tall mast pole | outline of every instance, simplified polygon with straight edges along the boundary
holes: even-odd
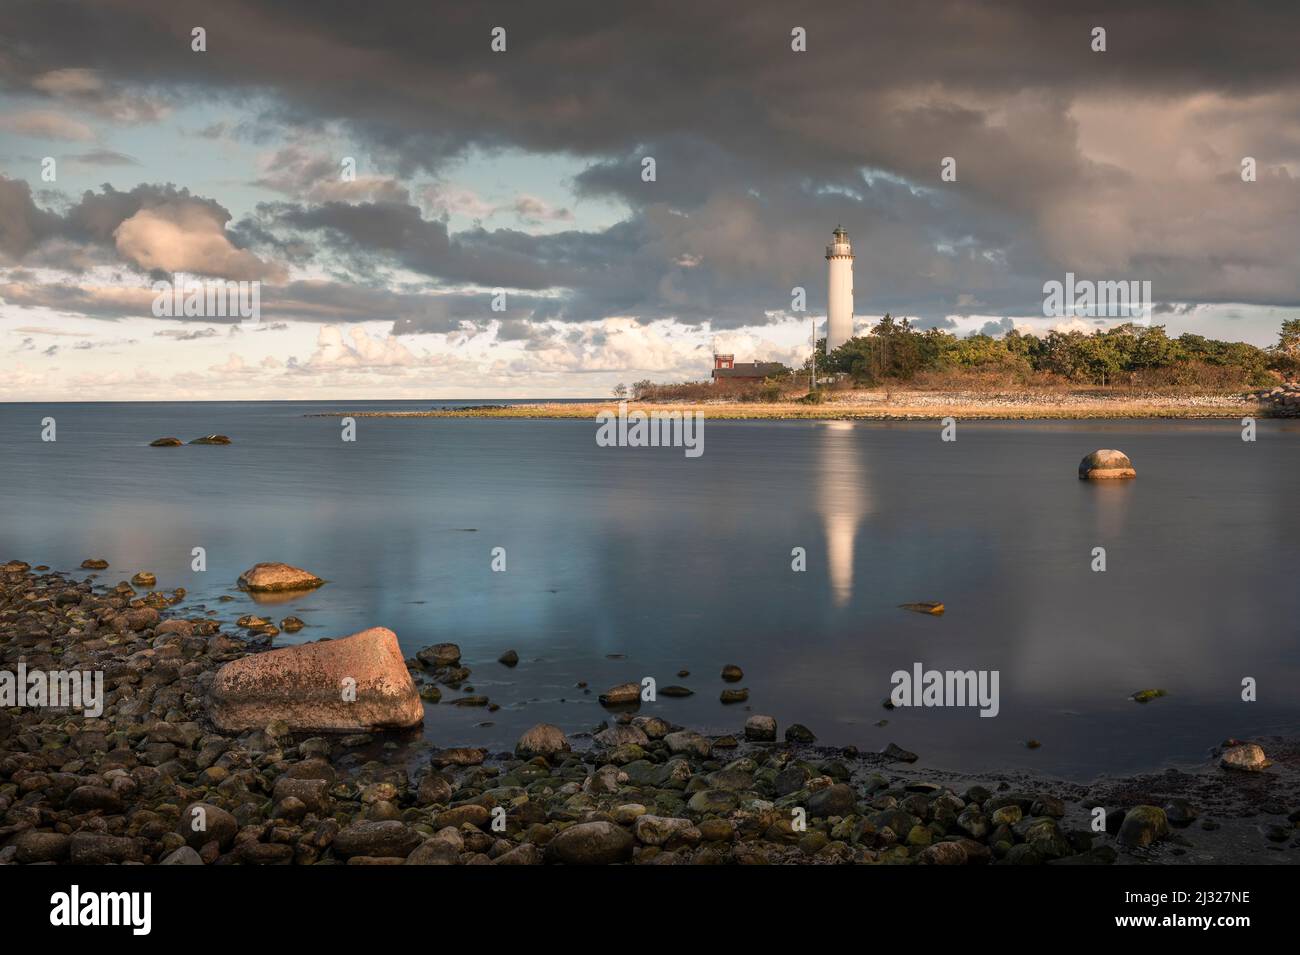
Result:
[[[812,333],[812,352],[810,374],[810,392],[816,390],[816,380],[815,376],[816,370],[816,319],[812,317],[811,321]]]

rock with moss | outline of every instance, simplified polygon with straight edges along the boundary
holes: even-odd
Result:
[[[1153,700],[1166,696],[1167,692],[1163,689],[1155,688],[1150,689],[1144,689],[1134,693],[1132,699],[1137,702],[1142,703],[1147,703]]]
[[[1139,847],[1149,845],[1164,838],[1168,834],[1169,828],[1166,813],[1162,808],[1151,805],[1138,805],[1127,811],[1121,824],[1117,840],[1121,845],[1128,847]]]

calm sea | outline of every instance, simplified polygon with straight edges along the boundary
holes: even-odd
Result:
[[[641,706],[677,723],[708,730],[739,731],[750,712],[805,723],[824,742],[877,750],[892,742],[921,754],[924,765],[973,770],[1028,768],[1079,779],[1200,760],[1222,738],[1300,730],[1300,422],[1261,422],[1257,442],[1245,443],[1235,422],[961,423],[955,443],[941,442],[938,423],[707,422],[704,455],[688,459],[679,448],[598,448],[594,421],[359,419],[356,443],[340,441],[340,422],[312,411],[440,407],[454,402],[0,404],[0,555],[74,571],[85,557],[107,557],[110,585],[144,568],[228,620],[252,611],[299,615],[309,626],[281,643],[344,635],[375,624],[395,629],[407,653],[442,640],[461,644],[475,690],[502,705],[498,711],[429,705],[425,733],[435,743],[510,748],[521,731],[540,720],[581,732],[607,717],[594,698],[605,686],[649,677],[694,688],[695,695]],[[1000,714],[990,720],[972,709],[884,709],[892,672],[924,668],[999,671]],[[330,581],[319,590],[265,608],[234,588],[238,573],[259,560],[299,564]],[[1080,457],[1101,446],[1127,451],[1140,474],[1135,482],[1088,484],[1075,477]],[[744,668],[748,705],[721,705],[719,669],[730,662]],[[213,431],[232,436],[231,447],[148,448],[156,436],[190,438]],[[928,599],[947,604],[941,619],[900,610],[898,604]],[[1165,688],[1169,696],[1141,706],[1128,697],[1141,688]],[[57,421],[57,442],[40,441],[42,417]],[[1241,702],[1241,682],[1258,681],[1258,702]],[[207,572],[190,571],[194,547],[206,549]],[[506,572],[492,571],[492,549],[505,548]],[[522,659],[512,670],[495,661],[509,648]],[[1106,572],[1091,570],[1097,547],[1105,548]],[[795,547],[806,553],[806,572],[792,571]]]

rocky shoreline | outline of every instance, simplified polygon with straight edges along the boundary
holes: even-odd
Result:
[[[629,412],[664,410],[703,414],[711,420],[876,420],[899,421],[932,420],[950,416],[963,420],[1049,420],[1220,419],[1239,421],[1243,416],[1290,417],[1298,410],[1285,402],[1296,396],[1282,388],[1282,392],[1184,394],[1041,390],[937,391],[911,389],[830,391],[820,403],[804,403],[794,399],[773,402],[741,401],[725,396],[704,400],[628,401]],[[351,410],[309,413],[306,417],[412,418],[592,419],[600,411],[616,411],[617,400],[579,402],[558,400],[502,405],[471,405],[423,410]]]
[[[543,723],[526,732],[511,754],[466,747],[432,748],[417,733],[294,734],[282,719],[238,733],[218,731],[208,715],[209,697],[219,667],[266,649],[271,635],[234,636],[197,606],[180,613],[183,591],[139,593],[126,581],[111,587],[12,560],[0,566],[0,670],[101,671],[105,676],[102,714],[11,706],[0,710],[0,864],[609,864],[1045,864],[1157,862],[1283,862],[1300,860],[1300,747],[1295,740],[1230,741],[1201,768],[1079,785],[1002,772],[975,776],[916,769],[896,746],[882,754],[818,747],[809,730],[753,715],[733,736],[708,736],[616,706],[604,725],[571,737]],[[438,683],[462,682],[469,675],[449,643],[406,662],[429,702]],[[1105,808],[1105,832],[1091,830],[1096,806]]]
[[[1268,414],[1275,417],[1300,417],[1300,382],[1287,382],[1287,383],[1243,395],[1243,399],[1258,401],[1260,405],[1268,410]]]

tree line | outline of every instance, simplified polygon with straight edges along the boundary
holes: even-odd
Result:
[[[940,329],[915,329],[906,319],[898,320],[887,314],[865,335],[852,339],[827,354],[825,338],[818,341],[817,371],[844,377],[859,385],[911,382],[919,378],[994,376],[1026,383],[1037,380],[1096,385],[1193,385],[1231,387],[1259,387],[1300,372],[1300,318],[1283,321],[1278,343],[1265,349],[1247,343],[1216,340],[1188,332],[1171,339],[1162,325],[1143,326],[1129,323],[1094,333],[1053,331],[1042,337],[1012,330],[999,339],[981,333],[962,338]]]

